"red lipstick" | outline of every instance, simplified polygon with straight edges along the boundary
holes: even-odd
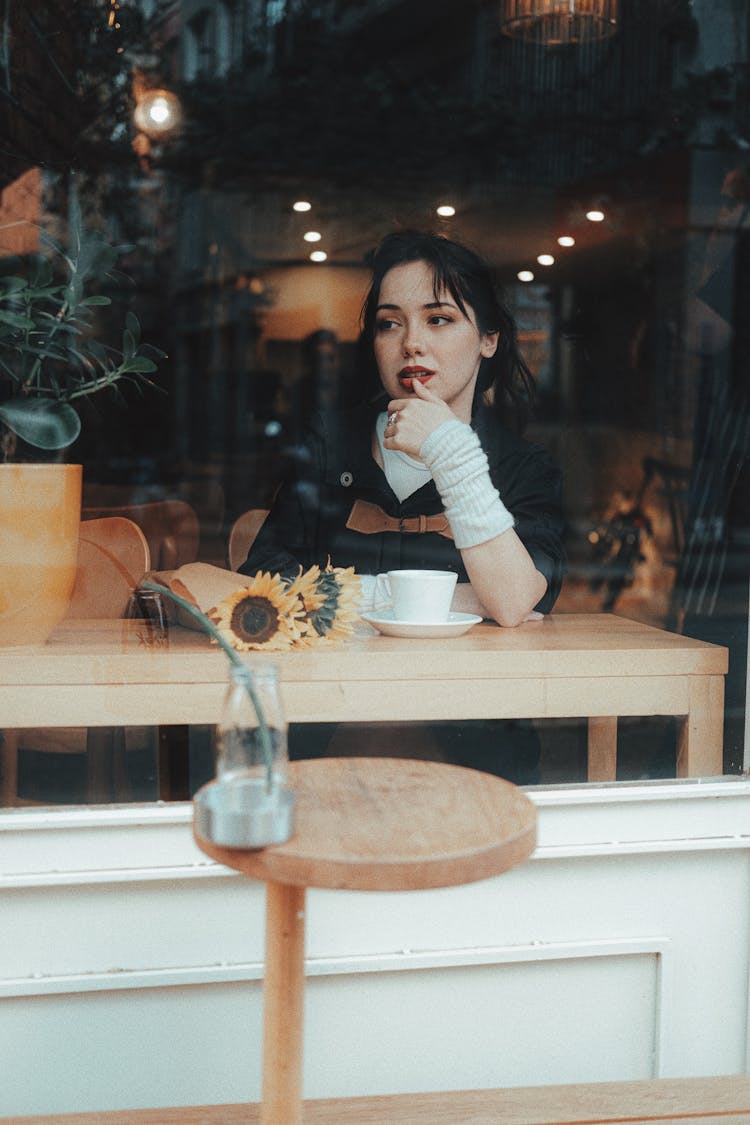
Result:
[[[405,389],[411,389],[414,380],[417,379],[420,383],[425,384],[434,374],[435,372],[422,366],[406,366],[398,374],[399,381]]]

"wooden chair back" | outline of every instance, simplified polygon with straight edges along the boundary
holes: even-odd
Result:
[[[143,532],[132,520],[117,516],[83,521],[80,526],[78,561],[75,584],[66,616],[79,619],[124,618],[131,594],[150,567],[149,545]],[[32,729],[20,731],[8,730],[0,731],[0,801],[6,806],[38,803],[20,797],[18,791],[19,751],[28,750],[49,754],[86,754],[86,792],[88,801],[95,802],[127,798],[128,788],[125,782],[124,754],[126,749],[123,731],[103,728]]]
[[[131,594],[150,567],[150,552],[146,537],[140,527],[130,519],[117,516],[82,521],[80,529],[78,564],[75,584],[67,616],[79,619],[106,618],[121,618],[125,616]]]
[[[265,520],[269,513],[269,509],[260,508],[246,510],[235,520],[231,528],[228,543],[228,562],[231,570],[237,570],[246,559],[248,552]]]
[[[108,517],[121,517],[132,521],[140,527],[148,542],[152,569],[162,571],[175,569],[184,564],[197,560],[200,540],[200,523],[193,507],[184,500],[168,499],[140,504],[132,504],[116,506],[85,506],[82,514],[84,520]]]

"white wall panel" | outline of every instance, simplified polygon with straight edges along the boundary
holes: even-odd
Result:
[[[656,957],[644,955],[487,964],[398,974],[313,980],[308,988],[305,1087],[310,1096],[347,1095],[445,1088],[447,1072],[460,1073],[465,1089],[584,1080],[594,1070],[603,1078],[648,1078],[653,1074],[659,972]],[[580,1050],[582,1028],[588,1044],[587,1058]]]
[[[308,1096],[743,1072],[747,1064],[750,927],[750,782],[723,782],[537,792],[541,845],[530,862],[500,878],[457,888],[399,895],[312,891],[308,895],[308,973],[305,1088]],[[192,842],[189,806],[48,813],[32,810],[0,815],[0,1053],[11,1081],[0,1084],[1,1115],[237,1101],[259,1098],[264,888],[208,863]]]
[[[5,1115],[72,1111],[105,1107],[194,1104],[204,1102],[238,1101],[260,1086],[261,985],[257,983],[236,989],[226,986],[76,994],[0,1001],[0,1048],[3,1058],[3,1079],[0,1104]],[[239,1042],[247,1043],[243,1059],[238,1058],[236,1047]],[[235,1049],[227,1050],[228,1041]]]

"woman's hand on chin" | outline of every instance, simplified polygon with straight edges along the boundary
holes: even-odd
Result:
[[[415,380],[413,384],[413,393],[407,398],[392,399],[387,408],[389,418],[384,437],[384,444],[386,448],[397,450],[419,460],[419,452],[423,443],[427,437],[446,421],[457,417],[446,403],[441,399],[428,387]],[[391,420],[394,414],[395,420]]]

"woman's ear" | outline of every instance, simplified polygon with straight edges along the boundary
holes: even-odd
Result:
[[[497,331],[482,334],[480,347],[481,355],[485,358],[491,358],[495,353],[497,349],[499,340],[499,331]]]

